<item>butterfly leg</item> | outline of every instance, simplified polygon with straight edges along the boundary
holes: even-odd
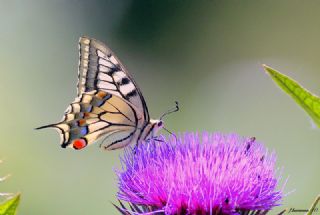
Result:
[[[154,138],[155,141],[159,142],[164,143],[165,141],[161,139]]]
[[[136,155],[137,153],[137,151],[139,143],[136,143],[136,144],[133,149],[133,154]]]
[[[159,142],[164,143],[164,140],[160,139],[158,139],[157,135],[156,137],[152,137],[147,139],[146,142],[150,142],[152,140]]]
[[[144,141],[146,144],[149,144],[152,140],[160,142],[165,142],[163,140],[159,139],[158,139],[155,137],[151,137],[147,139]],[[138,141],[133,149],[133,153],[136,154],[139,146],[139,142]]]

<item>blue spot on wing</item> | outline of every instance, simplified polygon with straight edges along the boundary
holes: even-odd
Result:
[[[85,127],[81,127],[79,133],[81,134],[79,135],[86,136],[84,135],[88,134],[88,128],[86,125]]]
[[[77,139],[84,136],[89,133],[88,126],[83,126],[85,127],[79,127],[73,128],[71,129],[69,134],[70,134],[69,144],[73,141],[71,140]]]
[[[106,101],[103,100],[97,100],[95,105],[99,107]]]

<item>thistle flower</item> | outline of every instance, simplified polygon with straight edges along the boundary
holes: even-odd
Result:
[[[276,157],[274,152],[269,153],[265,147],[253,138],[243,138],[233,134],[229,135],[204,133],[200,134],[186,133],[178,136],[162,137],[138,145],[135,150],[126,150],[121,160],[123,170],[117,170],[119,189],[118,198],[129,203],[131,208],[129,211],[120,201],[121,207],[116,206],[122,214],[166,214],[170,215],[217,214],[223,215],[236,214],[265,214],[271,209],[279,204],[283,195],[281,190],[277,190],[278,181],[275,168]]]

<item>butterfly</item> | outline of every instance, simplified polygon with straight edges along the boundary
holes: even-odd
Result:
[[[175,108],[168,111],[156,120],[150,118],[147,106],[143,96],[139,88],[134,80],[119,60],[109,48],[104,44],[96,39],[85,37],[80,37],[79,42],[79,59],[77,93],[77,97],[68,107],[61,121],[57,123],[42,126],[36,129],[53,128],[59,132],[61,141],[61,147],[66,148],[72,148],[78,150],[82,149],[95,142],[102,137],[106,138],[100,146],[107,150],[112,150],[122,148],[132,143],[138,143],[152,138],[156,135],[157,131],[164,127],[163,117],[168,114],[179,110],[177,101]],[[102,144],[105,142],[109,143],[106,145]]]

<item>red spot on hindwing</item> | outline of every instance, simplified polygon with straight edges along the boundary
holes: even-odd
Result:
[[[79,150],[85,147],[86,147],[87,143],[85,139],[77,139],[73,141],[73,148],[77,150]]]

